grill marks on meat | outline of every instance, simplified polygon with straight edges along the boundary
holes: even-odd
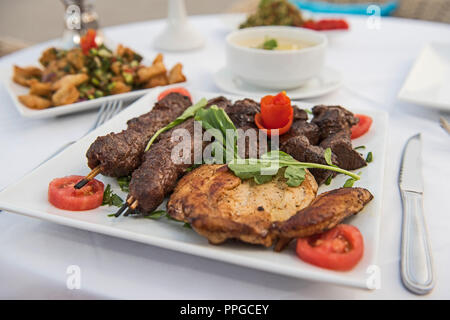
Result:
[[[346,218],[361,211],[364,207],[373,197],[368,190],[360,188],[343,188],[324,193],[315,198],[318,186],[308,171],[305,180],[299,187],[292,188],[287,186],[284,179],[280,173],[270,182],[260,185],[255,184],[251,179],[243,181],[230,172],[226,165],[203,165],[181,179],[170,198],[167,206],[168,214],[174,219],[190,223],[195,231],[208,239],[210,243],[217,244],[223,243],[228,239],[237,239],[247,243],[258,244],[270,247],[277,239],[281,239],[280,243],[287,245],[291,238],[304,237],[323,232],[334,227]],[[275,249],[282,249],[277,242]]]
[[[243,181],[232,173],[226,165],[203,165],[181,179],[170,198],[167,206],[168,214],[174,219],[190,223],[194,230],[205,237],[213,244],[219,244],[229,239],[238,239],[248,243],[264,245],[269,248],[273,243],[273,235],[270,231],[273,222],[286,220],[301,209],[307,207],[315,198],[318,186],[311,174],[307,172],[303,183],[297,187],[288,187],[281,171],[271,182],[258,185],[251,179]]]
[[[119,133],[111,133],[105,136],[98,137],[87,151],[88,165],[91,169],[101,165],[103,175],[116,177],[127,176],[141,164],[141,156],[149,139],[161,128],[165,126],[182,114],[192,103],[189,98],[178,93],[171,93],[155,104],[154,108],[149,112],[136,118],[131,119],[127,122],[128,128]]]
[[[151,146],[150,150],[143,155],[142,163],[138,169],[133,172],[129,187],[130,191],[128,197],[132,197],[137,200],[139,204],[137,210],[143,214],[148,214],[154,211],[163,201],[166,196],[174,190],[178,180],[194,162],[194,147],[198,149],[199,145],[203,149],[209,142],[202,142],[202,136],[194,135],[194,119],[191,118],[168,131],[161,139]],[[172,150],[181,142],[172,140],[172,135],[173,131],[178,129],[186,129],[191,138],[190,159],[190,163],[176,163],[171,160]],[[219,97],[208,101],[207,107],[216,105],[220,108],[225,108],[232,103],[224,97]]]

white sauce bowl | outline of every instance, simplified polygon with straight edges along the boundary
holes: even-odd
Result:
[[[304,84],[307,80],[319,75],[324,65],[326,48],[328,43],[327,37],[319,32],[296,27],[274,26],[264,26],[243,29],[232,32],[226,38],[226,53],[227,65],[233,73],[249,83],[257,86],[269,89],[290,89],[299,87]],[[303,41],[315,44],[312,46],[294,50],[266,50],[246,47],[241,44],[247,40],[266,38],[291,39],[295,41]]]

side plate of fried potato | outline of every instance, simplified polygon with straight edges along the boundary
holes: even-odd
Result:
[[[119,45],[113,55],[124,55],[124,60],[114,61],[108,66],[107,72],[103,67],[103,59],[100,70],[96,70],[92,65],[95,59],[83,62],[77,49],[73,49],[64,53],[63,58],[57,56],[59,49],[51,48],[45,50],[39,60],[40,66],[22,66],[14,65],[11,69],[0,69],[0,79],[4,84],[11,97],[15,106],[22,116],[30,118],[48,118],[97,108],[107,101],[117,100],[126,101],[137,99],[152,90],[164,86],[164,89],[175,86],[187,86],[186,78],[183,72],[181,63],[165,64],[163,55],[159,54],[152,60],[148,61],[140,57],[128,48]],[[139,57],[139,61],[130,60],[127,65],[126,56]]]

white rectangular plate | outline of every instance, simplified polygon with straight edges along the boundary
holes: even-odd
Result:
[[[97,108],[106,102],[115,100],[128,101],[139,98],[155,88],[137,90],[120,94],[112,95],[76,103],[39,110],[35,110],[27,107],[18,100],[18,95],[25,95],[29,93],[29,88],[19,85],[12,81],[13,67],[9,68],[4,68],[0,70],[0,80],[2,81],[16,108],[23,117],[39,119],[48,118],[75,113],[91,109]],[[164,86],[164,88],[169,88],[175,86],[186,86],[187,82]]]
[[[84,175],[88,173],[85,154],[91,143],[100,135],[104,135],[112,131],[118,132],[126,127],[126,120],[149,111],[156,100],[159,91],[153,91],[136,102],[109,121],[67,149],[0,193],[0,208],[6,211],[22,214],[65,225],[157,246],[252,268],[289,276],[365,288],[368,268],[376,263],[375,259],[377,251],[382,199],[387,131],[387,115],[384,111],[354,109],[348,106],[351,111],[369,114],[373,119],[373,124],[369,133],[354,141],[355,146],[365,145],[364,155],[372,150],[374,157],[368,167],[362,169],[362,179],[355,184],[370,190],[375,198],[360,214],[346,221],[358,227],[364,236],[365,250],[363,259],[351,272],[337,272],[318,268],[303,262],[297,258],[293,249],[293,244],[281,253],[275,253],[272,249],[237,243],[233,243],[216,246],[208,244],[208,241],[180,223],[162,218],[156,221],[139,217],[127,217],[113,218],[106,215],[116,212],[116,207],[101,207],[94,210],[82,212],[71,212],[57,209],[47,202],[47,187],[52,178],[75,174]],[[319,192],[341,187],[347,178],[343,176],[337,176],[330,186],[321,187]],[[98,178],[106,184],[111,184],[115,192],[125,198],[125,194],[121,192],[115,179],[99,176]],[[191,92],[195,101],[203,97],[210,98],[221,94]],[[310,104],[300,103],[298,107],[311,108]],[[234,102],[238,97],[227,95]]]
[[[428,107],[450,111],[450,43],[431,43],[424,47],[424,48],[414,64],[398,96],[400,100]]]

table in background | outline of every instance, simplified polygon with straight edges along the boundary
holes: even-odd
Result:
[[[344,85],[340,90],[326,96],[307,101],[317,103],[340,104],[348,107],[365,106],[386,110],[390,116],[388,154],[385,173],[385,189],[378,260],[381,271],[381,290],[368,291],[290,278],[166,250],[143,244],[75,229],[5,212],[0,212],[0,298],[132,298],[165,299],[310,299],[358,298],[363,299],[418,298],[404,289],[400,281],[399,267],[401,217],[401,204],[397,184],[397,178],[402,148],[408,137],[418,132],[423,132],[423,171],[425,187],[425,210],[433,249],[437,279],[436,289],[425,298],[450,298],[450,256],[449,245],[450,213],[448,180],[450,176],[450,137],[438,126],[439,112],[399,102],[396,96],[414,60],[427,42],[450,38],[450,25],[392,18],[382,19],[380,30],[367,29],[365,17],[349,17],[352,31],[331,41],[326,63],[343,72]],[[0,165],[1,169],[0,190],[15,181],[33,168],[64,143],[79,138],[91,126],[96,114],[92,112],[45,120],[33,120],[21,118],[7,94],[5,88],[0,86]],[[212,81],[212,73],[225,64],[224,39],[230,29],[226,22],[230,16],[192,16],[192,23],[208,37],[206,47],[201,50],[184,53],[165,53],[168,67],[179,61],[183,63],[192,88],[207,91],[219,91]],[[157,53],[151,47],[152,40],[162,29],[164,21],[152,21],[109,28],[105,30],[107,36],[130,47],[147,56],[152,57]],[[0,59],[0,67],[11,68],[13,63],[21,65],[34,64],[41,51],[50,44],[44,43]],[[66,289],[66,267],[77,264],[81,269],[81,290]]]

